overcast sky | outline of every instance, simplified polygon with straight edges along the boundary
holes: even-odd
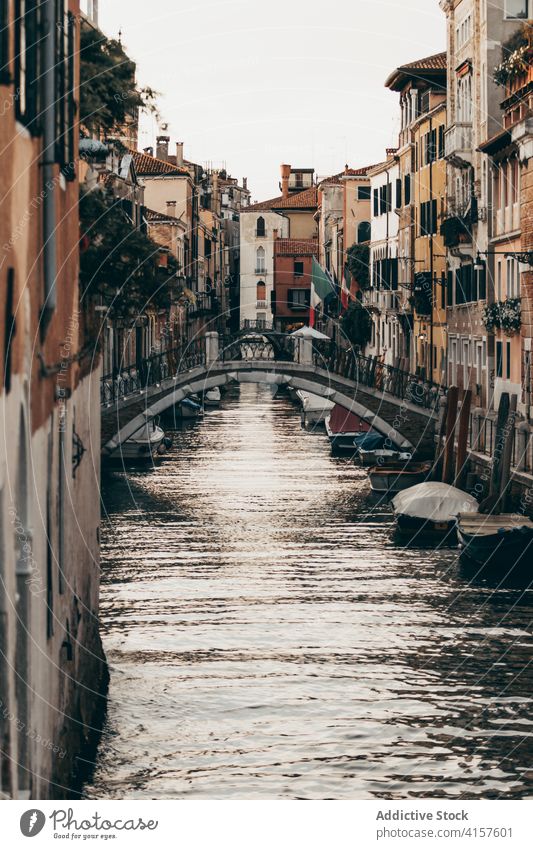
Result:
[[[116,36],[120,28],[125,48],[138,65],[139,81],[160,91],[162,119],[168,123],[172,142],[184,141],[186,158],[218,167],[224,163],[234,177],[247,176],[254,200],[263,199],[277,195],[280,162],[315,168],[320,177],[341,171],[347,161],[352,168],[382,160],[385,147],[396,144],[398,128],[398,96],[384,88],[385,77],[397,66],[445,49],[445,21],[437,0],[155,0],[100,0],[100,26],[108,36]],[[140,147],[154,143],[156,128],[142,130]]]

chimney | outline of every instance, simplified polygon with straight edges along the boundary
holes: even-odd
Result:
[[[143,152],[148,155],[151,156],[153,156],[154,151],[152,146],[151,146],[144,148]]]
[[[289,179],[291,171],[291,166],[287,164],[281,164],[281,184],[282,196],[285,200],[289,195]]]
[[[242,182],[244,191],[245,190],[247,190],[247,177],[243,177],[243,181]]]
[[[167,201],[166,204],[167,211],[167,215],[171,217],[176,217],[176,201]]]
[[[156,140],[156,154],[157,158],[168,162],[170,137],[166,136],[158,136]]]
[[[183,142],[176,142],[176,165],[179,167],[183,166],[184,162],[183,151],[184,146]]]

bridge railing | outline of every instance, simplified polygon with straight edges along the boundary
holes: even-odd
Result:
[[[144,359],[134,364],[123,365],[101,379],[101,402],[102,406],[108,405],[145,388],[156,385],[162,381],[194,367],[205,363],[205,340],[201,338],[191,343],[167,350],[163,352]]]
[[[390,365],[381,362],[375,357],[367,357],[351,349],[339,348],[333,343],[315,342],[313,356],[315,365],[351,380],[362,386],[386,393],[424,408],[437,410],[441,399],[446,393],[446,387]]]

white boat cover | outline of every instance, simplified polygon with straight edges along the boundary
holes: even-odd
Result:
[[[300,401],[305,412],[328,412],[332,410],[334,406],[334,402],[322,397],[309,393],[307,393],[298,389],[296,393]]]
[[[392,502],[396,514],[440,522],[448,522],[453,520],[462,512],[478,512],[479,506],[475,498],[467,493],[447,484],[439,482],[424,482],[409,488],[396,495]]]

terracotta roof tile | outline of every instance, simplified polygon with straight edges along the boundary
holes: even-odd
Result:
[[[315,239],[302,239],[298,240],[288,239],[277,239],[275,243],[275,251],[276,255],[286,255],[295,256],[293,255],[309,256],[313,255],[318,256],[318,241]]]
[[[179,220],[174,216],[169,215],[157,212],[157,211],[146,208],[145,211],[145,217],[148,222],[153,223],[169,223],[179,222]]]
[[[447,70],[447,52],[441,52],[401,66],[398,70]]]
[[[424,80],[424,72],[426,72],[428,80],[434,79],[435,75],[440,76],[445,75],[447,68],[447,52],[441,52],[403,65],[397,68],[390,74],[384,85],[392,90],[399,91],[409,78],[413,77]]]
[[[317,187],[314,186],[300,192],[291,194],[286,199],[282,196],[245,207],[242,212],[250,212],[262,210],[292,209],[297,209],[302,208],[309,209],[317,207]]]
[[[177,176],[181,175],[189,177],[189,173],[186,169],[175,166],[170,163],[147,154],[131,150],[130,152],[133,156],[134,163],[136,171],[139,176],[158,176],[167,174]]]
[[[350,168],[346,169],[342,176],[367,176],[367,173],[375,167],[378,163],[373,163],[375,164],[354,169]]]

